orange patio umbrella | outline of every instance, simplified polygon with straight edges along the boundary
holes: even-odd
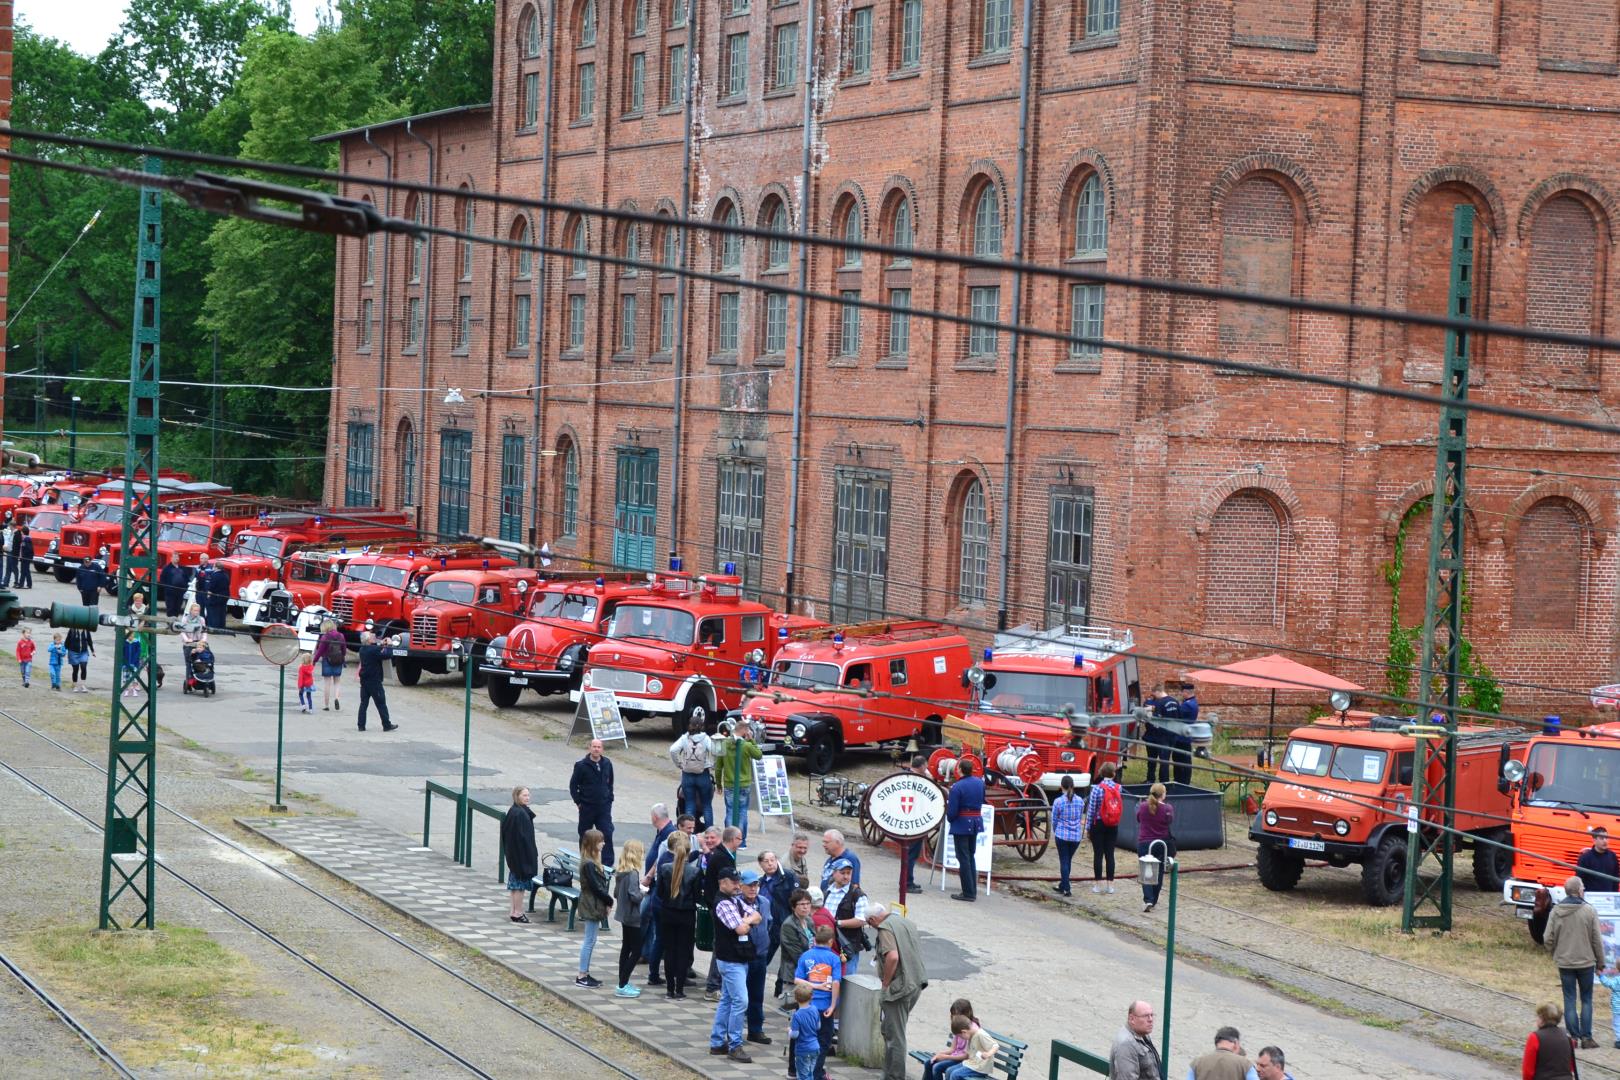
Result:
[[[1277,691],[1313,691],[1326,694],[1336,690],[1359,691],[1364,687],[1298,663],[1278,653],[1244,660],[1220,667],[1195,670],[1184,674],[1184,678],[1203,683],[1265,689],[1271,690],[1266,749],[1267,764],[1271,759]]]

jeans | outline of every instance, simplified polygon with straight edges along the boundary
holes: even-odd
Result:
[[[954,1064],[944,1075],[945,1080],[981,1080],[986,1075],[975,1070],[964,1062]]]
[[[746,976],[747,1005],[745,1017],[747,1030],[750,1035],[764,1034],[764,1005],[766,976],[769,964],[768,958],[760,958],[748,962]]]
[[[976,898],[976,866],[975,862],[976,834],[970,833],[956,835],[952,837],[959,865],[960,890],[961,894],[971,899]]]
[[[748,823],[752,792],[751,786],[738,789],[727,789],[723,791],[724,822],[726,826],[738,826],[742,831],[742,842],[746,847],[748,832]]]
[[[313,686],[299,688],[298,693],[300,706],[313,713]]]
[[[710,1038],[710,1047],[740,1048],[744,1039],[744,1027],[747,1002],[747,963],[728,961],[718,961],[721,989]],[[717,927],[717,933],[724,929]]]
[[[19,661],[22,682],[25,686],[30,683],[33,665],[33,661]]]
[[[1070,880],[1073,857],[1079,846],[1079,842],[1060,839],[1055,840],[1059,859],[1060,875],[1059,890],[1065,894],[1070,893]]]
[[[634,970],[640,958],[642,935],[642,927],[625,924],[621,924],[622,938],[619,960],[617,986],[622,987],[629,985]]]
[[[357,716],[358,730],[366,730],[368,704],[374,701],[384,728],[392,726],[382,681],[380,677],[373,679],[361,679],[360,684],[360,695],[359,710]]]
[[[1105,878],[1110,884],[1115,876],[1115,854],[1119,825],[1104,825],[1099,822],[1092,825],[1089,835],[1092,843],[1094,878],[1101,880]]]
[[[641,955],[649,962],[649,978],[658,976],[663,953],[663,938],[660,932],[658,912],[652,908],[651,895],[643,899],[641,914],[641,924],[643,932],[641,943]]]
[[[601,925],[597,919],[583,921],[583,938],[579,956],[578,972],[583,973],[588,973],[593,952]]]
[[[3,570],[0,570],[0,589],[9,586],[17,574],[17,560],[15,556],[5,555],[4,560]]]
[[[1151,843],[1159,845],[1155,851],[1156,857],[1175,856],[1175,848],[1173,844],[1163,844],[1158,841],[1137,843],[1137,850],[1139,857],[1148,854]],[[1141,885],[1144,904],[1153,905],[1157,903],[1164,883],[1165,874],[1161,874],[1159,882],[1151,886],[1145,884]]]
[[[700,834],[708,825],[714,823],[712,803],[714,786],[712,778],[709,773],[683,773],[681,776],[680,789],[686,812],[693,814],[697,819],[697,830]]]
[[[816,1066],[819,1059],[818,1051],[813,1050],[795,1053],[793,1060],[796,1080],[816,1080]]]
[[[1620,1042],[1620,988],[1611,988],[1611,1024],[1616,1042]]]
[[[595,829],[603,834],[604,842],[601,854],[601,862],[604,867],[614,866],[613,838],[614,827],[611,815],[611,804],[586,803],[577,805],[578,815],[578,833],[582,841],[585,833],[591,829]]]
[[[1577,969],[1560,968],[1559,972],[1563,994],[1566,1029],[1572,1038],[1591,1039],[1595,967]],[[1576,1011],[1578,989],[1580,1012]]]
[[[28,559],[20,559],[13,578],[14,585],[18,588],[32,588],[32,561]]]
[[[930,1061],[923,1066],[923,1080],[943,1080],[951,1069],[961,1063],[957,1060],[946,1059],[938,1061]]]
[[[819,1047],[816,1058],[814,1075],[816,1080],[823,1080],[826,1076],[826,1061],[832,1050],[836,1029],[836,1023],[833,1017],[822,1015],[818,1036],[819,1042]]]
[[[61,684],[62,664],[58,663],[54,663],[49,666],[50,681],[53,688],[59,688]]]

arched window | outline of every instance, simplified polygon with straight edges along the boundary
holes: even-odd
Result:
[[[534,252],[527,246],[513,248],[515,273],[517,277],[528,279],[532,274]],[[511,239],[515,245],[529,245],[529,229],[527,219],[521,216],[513,220]]]
[[[578,24],[578,46],[583,48],[595,45],[597,38],[597,12],[595,0],[585,0],[580,12]]]
[[[732,232],[724,232],[718,237],[719,255],[719,269],[723,272],[739,271],[742,263],[742,235]],[[724,200],[718,209],[715,218],[721,225],[734,226],[740,225],[740,218],[735,204],[728,200]]]
[[[569,247],[572,253],[570,267],[571,276],[581,278],[586,276],[588,267],[587,250],[588,252],[586,226],[581,218],[574,222],[569,238]]]
[[[396,448],[400,464],[397,487],[400,505],[404,507],[416,506],[417,447],[414,429],[410,419],[401,419],[396,436]]]
[[[512,273],[510,285],[512,320],[510,347],[514,350],[528,349],[532,334],[532,303],[533,252],[527,247],[512,248],[511,263]],[[527,218],[520,216],[513,221],[510,235],[513,243],[527,245],[529,241],[529,228]]]
[[[1532,328],[1588,336],[1600,332],[1597,316],[1602,295],[1601,282],[1602,268],[1599,224],[1585,202],[1570,195],[1560,195],[1549,200],[1537,210],[1531,229],[1530,255],[1526,287],[1525,323]],[[1545,342],[1528,342],[1526,348],[1526,380],[1569,386],[1590,385],[1595,373],[1591,349]]]
[[[1536,502],[1520,519],[1514,554],[1514,585],[1513,624],[1515,629],[1574,631],[1579,628],[1584,586],[1587,529],[1583,516],[1568,501],[1554,498]]]
[[[1222,206],[1222,284],[1225,288],[1274,295],[1292,295],[1295,291],[1296,210],[1294,200],[1279,182],[1267,176],[1250,176],[1231,189]],[[1222,348],[1236,359],[1262,362],[1287,361],[1291,313],[1285,308],[1229,303],[1220,305],[1219,338]]]
[[[985,184],[976,201],[973,218],[973,238],[972,249],[975,256],[988,258],[1000,256],[1002,251],[1002,230],[999,195],[995,184]]]
[[[579,466],[576,446],[572,439],[564,437],[558,445],[560,498],[559,503],[559,534],[564,537],[573,538],[578,535]]]
[[[648,0],[631,0],[630,27],[630,34],[637,36],[645,34],[647,30],[648,14]]]
[[[1492,230],[1488,201],[1472,188],[1458,183],[1445,183],[1427,192],[1412,212],[1409,227],[1406,309],[1436,316],[1459,312],[1464,317],[1488,319],[1489,259]],[[1404,329],[1406,372],[1409,377],[1438,381],[1443,369],[1447,336],[1441,328],[1410,326]],[[1452,267],[1459,231],[1467,228],[1465,206],[1472,211],[1471,233],[1466,240],[1470,272],[1461,294],[1454,296]],[[1489,344],[1481,334],[1461,338],[1472,351],[1476,368]]]
[[[1243,490],[1229,496],[1214,514],[1206,535],[1204,572],[1207,586],[1204,620],[1211,625],[1277,626],[1281,619],[1281,596],[1286,523],[1273,502],[1259,491]]]
[[[541,31],[540,20],[535,8],[531,5],[525,7],[519,18],[519,32],[518,39],[520,56],[525,59],[539,58],[541,50]]]
[[[768,202],[763,217],[764,228],[774,234],[767,240],[765,266],[766,270],[786,270],[788,265],[790,244],[787,237],[788,225],[786,210],[781,200],[773,196]]]
[[[426,242],[425,236],[419,235],[413,237],[410,243],[409,252],[408,280],[413,283],[420,282],[425,264]],[[423,201],[413,193],[407,200],[405,217],[419,225],[425,223]]]
[[[468,236],[461,242],[460,277],[461,281],[470,281],[473,275],[476,246],[475,241],[470,238],[476,234],[476,204],[469,198],[462,198],[460,207],[459,228]]]
[[[640,261],[641,253],[639,225],[633,222],[629,222],[624,225],[619,252],[621,258],[632,263]],[[627,265],[620,268],[625,276],[635,276],[638,267]]]
[[[1075,256],[1095,258],[1106,257],[1107,245],[1107,222],[1106,209],[1100,177],[1094,172],[1082,183],[1077,200],[1074,251]]]
[[[892,213],[888,241],[893,247],[910,249],[914,243],[914,226],[912,206],[908,196],[901,195],[896,202]],[[909,264],[910,258],[897,255],[893,262]]]
[[[680,261],[680,232],[667,211],[659,211],[660,223],[656,226],[654,244],[660,264],[664,267],[672,269],[678,268]]]
[[[862,225],[859,204],[852,198],[846,201],[839,224],[839,234],[846,244],[857,245],[862,242]],[[847,268],[859,267],[862,263],[862,251],[857,246],[848,246],[842,249],[842,267]]]
[[[985,492],[982,484],[976,477],[970,479],[963,493],[960,505],[958,603],[964,606],[983,605],[987,597],[989,542],[989,525]]]

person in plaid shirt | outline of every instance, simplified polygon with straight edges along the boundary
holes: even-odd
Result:
[[[1051,805],[1051,829],[1056,842],[1060,866],[1060,881],[1052,888],[1061,895],[1071,897],[1070,880],[1072,861],[1084,835],[1084,824],[1086,801],[1081,799],[1075,794],[1073,777],[1065,774],[1060,782],[1061,792]]]

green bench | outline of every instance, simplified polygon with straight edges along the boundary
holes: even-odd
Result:
[[[580,861],[578,854],[572,850],[560,848],[551,853],[556,865],[570,874],[575,884],[568,886],[545,886],[537,875],[530,887],[528,910],[532,913],[535,907],[537,893],[542,887],[550,893],[547,915],[547,922],[555,922],[557,905],[562,904],[568,916],[568,931],[574,931],[579,898]]]
[[[998,1048],[994,1062],[994,1069],[999,1071],[1009,1080],[1017,1080],[1028,1044],[985,1028],[984,1032],[998,1043]],[[934,1051],[911,1050],[909,1056],[925,1066],[932,1060]]]

